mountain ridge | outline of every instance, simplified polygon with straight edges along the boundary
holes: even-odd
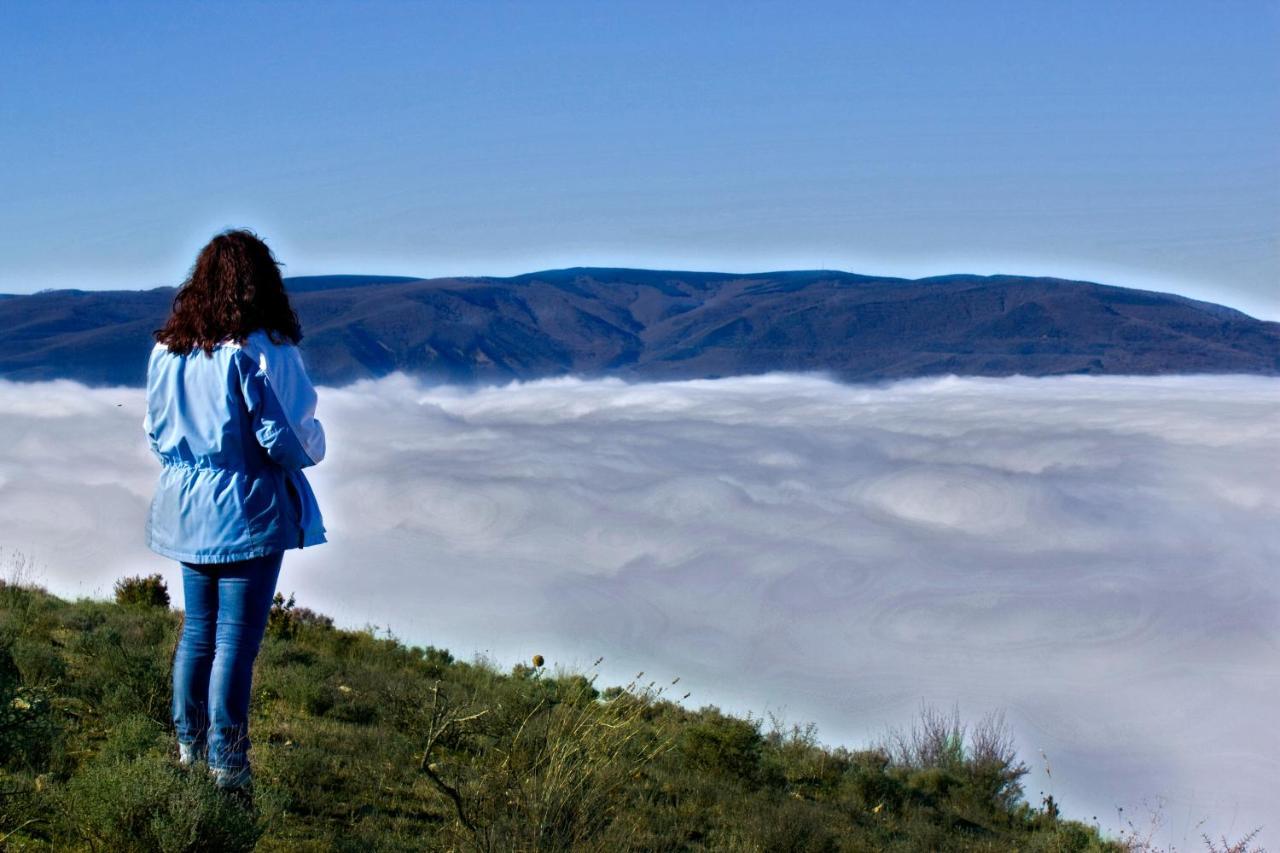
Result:
[[[507,277],[310,276],[285,279],[304,329],[302,348],[314,380],[321,384],[340,384],[399,371],[440,381],[488,382],[572,374],[647,379],[709,378],[784,370],[828,372],[845,381],[874,381],[949,373],[964,375],[1054,375],[1068,373],[1251,373],[1280,376],[1280,323],[1260,320],[1229,307],[1168,293],[1044,276],[951,274],[912,280],[823,269],[739,273],[572,266]],[[163,324],[177,288],[161,286],[147,290],[50,290],[32,294],[0,294],[0,378],[25,381],[69,377],[89,384],[142,385],[151,331]]]

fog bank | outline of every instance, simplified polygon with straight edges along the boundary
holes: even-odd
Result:
[[[1029,765],[1028,800],[1051,791],[1069,816],[1115,827],[1118,804],[1137,821],[1163,797],[1161,842],[1197,845],[1201,831],[1240,834],[1265,821],[1262,843],[1280,841],[1280,813],[1267,792],[1280,777],[1280,736],[1269,720],[1280,699],[1280,602],[1274,589],[1280,563],[1280,379],[1234,376],[921,379],[879,387],[843,385],[818,375],[772,374],[754,377],[646,384],[558,379],[476,389],[425,385],[401,375],[320,392],[318,414],[329,435],[329,458],[308,472],[326,519],[330,543],[286,554],[280,589],[347,625],[377,624],[410,642],[445,646],[462,659],[482,651],[506,666],[537,651],[554,663],[584,666],[604,654],[606,683],[625,683],[637,672],[693,693],[685,703],[817,721],[821,740],[860,745],[912,717],[922,699],[959,708],[967,720],[1003,706]],[[35,560],[38,581],[57,594],[107,596],[120,575],[162,572],[181,606],[178,565],[146,550],[141,536],[158,467],[142,433],[143,391],[0,380],[0,567],[17,551]]]

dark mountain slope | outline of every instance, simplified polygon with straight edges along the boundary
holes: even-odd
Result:
[[[1260,321],[1229,308],[1169,294],[1051,278],[955,275],[915,280],[870,277],[824,270],[742,274],[577,268],[502,278],[417,279],[394,277],[329,276],[287,280],[306,335],[302,348],[316,382],[339,384],[400,370],[443,381],[499,381],[559,375],[615,375],[630,379],[710,377],[780,370],[827,370],[846,380],[876,380],[946,373],[989,375],[1025,374],[1218,372],[1280,374],[1280,324]],[[0,299],[0,376],[12,379],[72,378],[95,384],[142,384],[150,330],[162,324],[175,291],[169,287],[145,291],[57,291]]]
[[[293,293],[338,289],[368,285],[399,283],[423,280],[417,277],[394,276],[331,275],[324,276],[297,276],[286,279],[288,289]]]

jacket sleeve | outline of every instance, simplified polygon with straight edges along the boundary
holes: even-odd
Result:
[[[144,403],[145,410],[143,422],[143,430],[147,437],[151,451],[157,458],[161,458],[158,445],[158,440],[154,430],[152,411],[155,377],[154,365],[159,345],[153,347],[148,360],[147,375],[146,383],[147,387]]]
[[[292,343],[276,344],[263,333],[254,333],[241,350],[254,361],[256,369],[246,369],[241,379],[243,397],[253,422],[255,436],[270,458],[285,468],[299,469],[314,465],[323,460],[326,449],[324,427],[315,416],[317,394],[308,376],[298,347]]]
[[[157,439],[153,432],[152,419],[149,404],[143,420],[143,428],[148,440],[151,452],[158,458],[160,457]]]

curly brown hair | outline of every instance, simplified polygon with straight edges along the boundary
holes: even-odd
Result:
[[[274,343],[299,343],[302,338],[300,323],[290,303],[279,268],[282,264],[275,259],[269,247],[252,231],[245,229],[228,229],[216,235],[200,252],[186,280],[180,285],[173,302],[172,311],[164,327],[153,331],[153,337],[173,352],[186,355],[199,346],[208,356],[218,343],[230,339],[242,344],[250,333],[263,328]]]

